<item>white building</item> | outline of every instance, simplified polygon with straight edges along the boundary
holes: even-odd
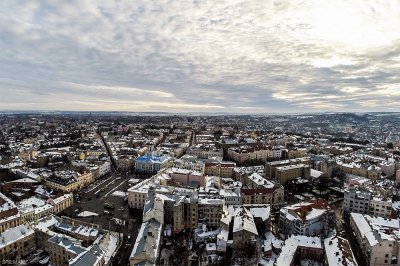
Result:
[[[388,198],[374,197],[371,199],[370,210],[370,214],[374,216],[390,218],[392,213],[392,200]]]
[[[345,190],[344,196],[343,207],[343,212],[348,214],[352,212],[367,214],[370,212],[370,208],[371,194],[370,192],[366,190],[356,189]]]
[[[375,218],[370,216],[357,213],[351,213],[350,218],[350,224],[360,248],[367,261],[367,265],[373,266],[384,265],[399,265],[398,260],[400,253],[399,239],[400,239],[400,220],[390,220],[379,217]]]
[[[99,165],[99,176],[103,176],[107,174],[111,171],[111,163],[109,161],[105,161],[103,164]]]
[[[169,167],[169,163],[172,159],[172,157],[168,155],[158,156],[154,154],[150,154],[139,157],[135,161],[135,172],[139,174],[155,174],[163,168]]]
[[[285,207],[280,210],[279,227],[280,232],[286,236],[295,235],[315,236],[320,234],[325,235],[332,229],[335,215],[333,211],[328,205],[326,201],[322,200],[316,200],[312,202],[305,202]]]

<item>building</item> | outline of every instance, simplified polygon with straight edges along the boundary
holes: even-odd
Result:
[[[310,202],[304,202],[285,207],[280,209],[279,226],[279,231],[286,236],[295,235],[315,236],[320,235],[325,236],[334,228],[335,214],[332,208],[328,205],[326,201],[320,199]]]
[[[173,202],[171,202],[173,205],[171,209],[172,211],[172,223],[174,232],[180,232],[184,229],[188,229],[192,230],[198,227],[199,211],[197,196],[188,197],[184,196],[179,196],[179,198]],[[166,205],[164,205],[164,210],[168,209]],[[208,218],[204,214],[203,217]],[[166,219],[168,219],[167,217],[166,215]]]
[[[82,189],[95,181],[95,177],[92,172],[88,171],[82,173],[71,171],[61,171],[59,172],[55,172],[54,175],[46,179],[46,186],[49,188],[60,190],[67,192],[70,192]]]
[[[344,195],[343,207],[343,211],[345,214],[349,214],[353,212],[365,214],[369,214],[370,210],[371,193],[367,190],[357,189],[348,189],[350,190],[345,190]]]
[[[212,157],[222,158],[223,156],[223,150],[218,148],[216,148],[214,144],[208,144],[202,143],[204,144],[197,144],[192,146],[188,148],[186,153],[190,155],[194,155],[198,157],[198,158],[205,159],[214,158]]]
[[[56,265],[69,265],[69,261],[79,255],[85,252],[86,249],[82,246],[80,242],[74,239],[61,234],[55,234],[49,238],[45,245],[45,249],[49,254],[49,260],[51,264]]]
[[[17,214],[18,212],[17,206],[15,205],[13,201],[4,195],[5,194],[0,193],[0,220]]]
[[[6,260],[18,260],[23,256],[28,254],[36,249],[35,238],[35,233],[33,229],[29,226],[25,225],[19,225],[9,229],[5,231],[0,234],[0,262]]]
[[[138,174],[147,174],[151,175],[155,174],[162,169],[167,167],[172,166],[171,159],[173,158],[168,155],[166,155],[158,156],[153,153],[152,154],[148,154],[140,157],[135,160],[135,172]]]
[[[221,199],[210,199],[206,198],[204,199],[198,199],[198,222],[201,223],[205,223],[210,226],[217,227],[219,226],[222,213],[222,210],[224,201]]]
[[[398,265],[398,261],[400,253],[399,249],[400,233],[399,235],[400,221],[394,219],[390,220],[379,217],[370,217],[372,216],[356,213],[350,213],[350,225],[355,235],[356,240],[359,247],[366,260],[367,264],[371,266],[386,265]]]
[[[194,187],[205,186],[205,176],[199,172],[197,172],[189,170],[176,168],[172,168],[165,172],[170,176],[172,180],[179,184],[183,186],[189,186]]]
[[[309,165],[310,163],[310,158],[308,157],[302,157],[304,158],[299,158],[287,160],[275,161],[271,162],[267,162],[265,165],[265,172],[266,178],[273,180],[275,180],[276,179],[275,174],[276,173],[275,170],[278,166],[279,167],[290,165],[302,164]]]
[[[371,201],[370,202],[370,215],[380,217],[390,218],[392,215],[392,205],[393,203],[391,198],[377,197],[372,197]]]
[[[161,246],[161,239],[162,235],[163,225],[154,219],[152,219],[142,223],[131,254],[129,260],[131,266],[136,265],[158,265],[159,261],[159,257]]]
[[[260,188],[250,189],[242,188],[240,191],[243,205],[244,204],[280,204],[284,202],[284,189],[282,186],[278,185],[271,188]]]
[[[307,149],[305,148],[295,148],[297,149],[289,150],[288,153],[288,159],[293,159],[305,157],[307,153]]]
[[[256,237],[258,236],[258,232],[256,226],[253,215],[246,208],[240,207],[235,210],[233,217],[233,225],[232,229],[233,237],[233,247],[237,249],[242,249],[249,245],[254,245],[254,248],[256,248]]]
[[[42,206],[24,206],[18,209],[18,213],[0,219],[0,234],[10,228],[18,226],[24,224],[28,222],[34,221],[51,213],[57,213],[61,212],[69,207],[73,204],[73,194],[66,194],[61,196],[54,199],[50,198],[45,202],[44,202]]]
[[[296,236],[291,236],[285,241],[280,254],[274,263],[274,266],[292,266],[299,265],[299,261],[307,259],[316,262],[322,262],[324,257],[323,252],[324,252],[321,240],[319,237],[314,237],[302,236],[298,235]]]
[[[282,185],[284,185],[288,182],[300,177],[301,178],[309,179],[310,177],[310,168],[308,165],[302,164],[296,164],[292,165],[289,165],[277,167],[275,169],[275,178],[278,183]]]
[[[243,145],[243,146],[228,148],[227,154],[229,158],[238,163],[253,162],[265,162],[269,159],[278,159],[282,157],[282,149],[270,149],[269,147],[259,146],[251,146]]]
[[[374,180],[378,180],[381,178],[382,172],[381,168],[375,165],[371,165],[366,163],[363,164],[354,162],[349,163],[345,163],[339,160],[339,161],[335,162],[337,163],[337,167],[343,171],[344,173],[359,176],[365,177]]]
[[[236,165],[234,162],[206,162],[205,165],[205,174],[211,176],[228,177],[232,177],[233,175],[233,171]]]

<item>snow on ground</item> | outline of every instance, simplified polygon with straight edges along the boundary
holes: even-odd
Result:
[[[87,217],[94,216],[98,216],[98,214],[93,212],[88,211],[84,211],[80,213],[76,216],[81,217]]]
[[[126,195],[126,193],[122,191],[116,191],[111,194],[112,196],[125,197]]]

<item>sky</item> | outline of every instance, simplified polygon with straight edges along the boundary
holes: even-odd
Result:
[[[253,0],[149,0],[119,1],[87,0],[50,1],[0,0],[0,110],[35,110],[180,112],[285,113],[295,112],[352,111],[400,111],[400,0],[354,0],[350,1],[330,0],[287,1]]]

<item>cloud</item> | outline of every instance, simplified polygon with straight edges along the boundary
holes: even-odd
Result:
[[[0,3],[0,109],[23,109],[108,110],[139,111],[143,110],[184,112],[188,111],[261,112],[283,112],[335,110],[352,111],[398,110],[400,75],[398,71],[400,64],[400,20],[400,4],[395,1],[358,0],[354,1],[246,1],[242,0],[210,1],[180,1],[176,0],[144,1],[38,1],[6,0]]]

